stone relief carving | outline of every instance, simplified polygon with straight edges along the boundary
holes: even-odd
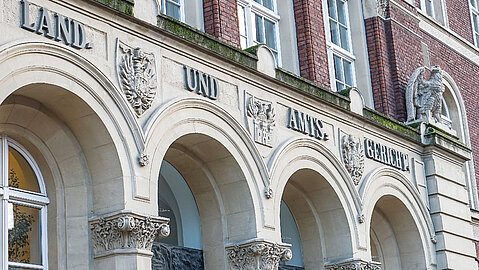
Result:
[[[361,179],[364,172],[364,160],[365,158],[364,149],[360,139],[351,135],[344,135],[342,139],[342,154],[344,163],[347,170],[350,174],[355,185],[358,185]]]
[[[145,111],[149,109],[156,95],[157,81],[156,66],[155,59],[153,54],[144,52],[141,48],[133,48],[119,41],[118,42],[117,57],[118,73],[121,90],[122,90],[126,98],[138,116],[141,116]]]
[[[149,156],[144,152],[142,152],[138,158],[139,163],[141,167],[144,167],[148,165],[149,163]]]
[[[130,212],[126,213],[119,213],[106,217],[94,218],[90,220],[90,227],[95,255],[118,249],[137,249],[150,251],[156,237],[164,238],[169,235],[170,229],[168,224],[169,218],[145,216]]]
[[[262,101],[258,99],[253,96],[252,95],[249,99],[247,107],[247,116],[251,118],[252,123],[253,127],[249,129],[254,138],[255,142],[267,146],[272,147],[273,132],[275,125],[275,114],[273,104],[270,102]]]
[[[282,244],[272,243],[261,240],[238,245],[227,247],[227,254],[231,270],[277,270],[280,261],[289,261],[292,257],[292,253],[289,244]]]
[[[442,72],[441,68],[437,66],[432,66],[430,78],[427,82],[424,79],[425,68],[423,67],[416,69],[410,78],[406,90],[407,121],[408,122],[412,122],[417,120],[424,121],[428,123],[442,123],[450,127],[450,124],[442,122],[442,100],[445,89],[442,78]]]
[[[368,262],[360,260],[352,260],[350,261],[333,264],[325,265],[325,269],[328,270],[381,270],[381,264],[377,262]]]

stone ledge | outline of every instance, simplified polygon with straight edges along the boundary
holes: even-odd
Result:
[[[391,118],[372,109],[368,108],[363,108],[363,114],[365,118],[378,125],[386,128],[400,135],[404,136],[415,141],[419,143],[421,142],[421,135],[420,131],[416,129],[398,121]]]
[[[128,15],[133,15],[134,1],[135,0],[89,0],[92,1],[98,2],[118,11],[124,13]]]

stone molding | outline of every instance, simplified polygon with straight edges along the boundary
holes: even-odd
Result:
[[[347,261],[329,264],[325,265],[325,270],[381,270],[381,264],[378,262],[369,262],[359,259],[352,259],[354,260],[349,260]]]
[[[96,257],[111,253],[121,253],[130,250],[146,251],[147,253],[151,252],[152,245],[157,236],[161,238],[167,237],[170,233],[170,229],[168,224],[169,218],[147,216],[131,212],[120,212],[109,215],[89,219],[92,240],[94,251]]]
[[[277,270],[280,261],[289,261],[292,257],[292,253],[290,247],[292,245],[281,243],[274,243],[263,240],[254,240],[249,242],[233,245],[226,248],[230,269],[235,270]]]

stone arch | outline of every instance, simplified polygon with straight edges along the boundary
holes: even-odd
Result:
[[[443,80],[446,90],[443,96],[448,106],[453,107],[448,109],[450,114],[451,114],[452,126],[460,140],[466,144],[470,149],[471,143],[468,122],[464,101],[459,88],[450,74],[443,70],[442,72]],[[477,195],[478,193],[475,176],[473,157],[471,155],[471,159],[462,167],[467,179],[466,181],[471,205],[475,209],[479,209],[479,199]]]
[[[229,114],[212,103],[198,98],[186,98],[173,101],[158,111],[147,126],[147,149],[151,154],[150,179],[158,178],[161,163],[165,160],[176,168],[190,188],[196,201],[200,215],[205,263],[205,269],[222,269],[227,267],[225,248],[228,245],[259,237],[258,233],[263,227],[262,202],[267,171],[261,168],[262,159],[246,131]],[[152,180],[150,188],[153,194],[157,194],[157,184]]]
[[[274,214],[272,223],[275,228],[279,227],[280,206],[282,198],[290,209],[295,219],[299,229],[303,246],[303,257],[305,269],[316,269],[320,266],[342,260],[353,258],[359,242],[357,218],[361,212],[361,205],[358,194],[352,181],[339,160],[321,143],[309,138],[297,138],[284,143],[274,154],[270,161],[269,166],[272,173],[272,187],[274,196],[271,205]]]
[[[8,44],[0,47],[0,123],[1,131],[27,146],[30,151],[40,160],[40,167],[46,179],[49,196],[55,197],[52,214],[54,224],[49,229],[55,230],[50,234],[57,236],[57,240],[49,242],[58,245],[49,253],[57,257],[49,262],[57,262],[58,269],[81,268],[93,268],[92,251],[83,248],[90,245],[88,221],[89,217],[123,209],[130,190],[127,175],[131,175],[131,162],[127,159],[120,159],[119,156],[130,157],[127,143],[135,144],[134,135],[121,133],[121,126],[125,127],[130,124],[123,116],[122,103],[111,94],[116,91],[113,86],[99,70],[86,60],[75,53],[55,44],[28,40],[14,44]]]
[[[366,228],[365,232],[368,249],[382,249],[378,252],[383,254],[382,261],[387,269],[431,269],[435,264],[435,248],[434,244],[435,234],[432,221],[427,208],[422,201],[419,193],[408,179],[400,172],[391,168],[383,167],[371,172],[364,180],[359,190],[363,203]],[[371,245],[371,238],[374,243]]]

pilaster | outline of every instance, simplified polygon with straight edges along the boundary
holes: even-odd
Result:
[[[429,145],[425,149],[424,159],[430,206],[430,212],[435,231],[436,252],[437,264],[437,269],[477,269],[477,263],[474,258],[475,256],[475,248],[472,242],[473,238],[470,209],[467,198],[466,181],[463,170],[464,162],[470,158],[471,152],[466,147],[443,134],[437,133],[426,132],[424,139],[425,143]]]
[[[151,269],[151,259],[153,254],[151,251],[154,240],[158,237],[164,238],[168,236],[170,231],[168,218],[148,216],[128,211],[129,212],[119,212],[99,217],[94,217],[89,220],[93,247],[94,249],[94,259],[95,269],[100,269],[104,270],[109,269]]]

